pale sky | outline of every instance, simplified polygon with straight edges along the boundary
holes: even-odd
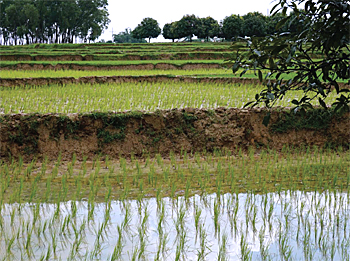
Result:
[[[201,18],[211,16],[219,22],[223,20],[227,16],[234,14],[244,15],[250,12],[258,11],[265,15],[267,15],[276,3],[275,0],[212,0],[208,1],[198,0],[175,0],[171,1],[157,0],[126,0],[122,1],[114,0],[109,0],[108,6],[110,23],[108,29],[107,28],[99,39],[110,40],[112,39],[112,30],[114,34],[124,31],[128,28],[134,29],[144,18],[149,17],[157,20],[161,29],[167,23],[180,20],[186,14],[192,15],[193,14]],[[151,39],[152,42],[164,41],[164,38],[161,36],[156,39]]]

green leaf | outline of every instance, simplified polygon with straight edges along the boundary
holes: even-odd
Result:
[[[274,100],[275,97],[274,94],[269,92],[268,94],[267,92],[267,98],[270,100]]]
[[[258,75],[260,83],[261,82],[263,81],[263,78],[261,70],[258,70]]]
[[[232,67],[232,70],[233,74],[238,71],[240,66],[240,62],[238,61],[236,61]]]
[[[263,125],[267,127],[270,121],[271,115],[271,113],[269,112],[264,116],[263,120],[262,124],[263,122]]]
[[[249,70],[247,69],[243,70],[240,74],[240,78],[241,77]]]
[[[291,104],[299,105],[299,101],[295,99],[294,98],[291,102],[293,103]]]
[[[327,109],[327,106],[325,102],[319,97],[319,102],[321,106],[325,109]]]
[[[274,69],[275,66],[274,61],[272,57],[271,58],[270,56],[269,61],[270,70]]]
[[[242,107],[245,108],[247,107],[256,101],[251,101],[247,103]]]
[[[284,24],[289,20],[287,19],[291,19],[288,17],[286,17],[282,19],[276,24],[275,29],[278,31],[282,26],[283,28]]]
[[[272,52],[272,56],[273,54],[274,56],[278,54],[284,49],[288,46],[286,45],[278,45],[280,46],[276,46]]]

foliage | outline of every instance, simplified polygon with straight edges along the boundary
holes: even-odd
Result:
[[[25,2],[20,0],[0,0],[0,33],[4,44],[33,43],[73,43],[74,38],[79,37],[85,42],[96,40],[102,33],[109,23],[107,7],[109,1],[105,0],[81,0],[59,1],[26,0]]]
[[[140,24],[132,31],[132,36],[137,39],[149,38],[149,43],[151,38],[156,38],[160,35],[161,31],[161,27],[160,29],[158,22],[155,19],[151,18],[144,18]]]
[[[197,31],[196,36],[199,38],[205,38],[208,42],[210,37],[211,38],[219,36],[220,32],[220,28],[219,24],[216,20],[211,17],[207,17],[205,18],[199,18],[198,28]]]
[[[328,129],[329,125],[333,119],[338,119],[340,115],[334,115],[331,110],[323,110],[322,108],[318,108],[318,109],[306,111],[304,115],[296,114],[292,112],[286,112],[282,117],[282,113],[276,123],[272,124],[271,129],[275,132],[282,133],[292,129],[298,130],[303,129],[317,130]]]
[[[133,37],[132,34],[131,29],[126,28],[124,32],[121,32],[117,34],[113,34],[113,42],[118,43],[140,43],[147,42],[143,39],[140,39],[142,40]]]
[[[243,16],[243,22],[244,20],[243,27],[243,35],[248,37],[255,36],[262,36],[266,35],[266,27],[265,16],[258,12],[252,12],[254,13],[249,13]]]
[[[350,70],[349,66],[350,58],[349,40],[350,30],[350,5],[346,0],[336,1],[321,0],[316,3],[310,0],[290,1],[280,0],[272,10],[273,16],[277,15],[280,10],[284,17],[277,25],[277,30],[288,23],[292,24],[295,19],[303,21],[304,25],[302,32],[298,26],[294,32],[279,32],[267,37],[253,37],[247,41],[248,51],[238,50],[233,58],[232,67],[233,72],[237,72],[240,68],[244,69],[241,76],[249,70],[253,70],[257,73],[260,80],[266,87],[255,96],[255,101],[245,104],[255,106],[263,102],[268,107],[274,106],[278,100],[284,99],[287,93],[298,90],[304,92],[301,98],[292,100],[294,112],[301,111],[305,112],[306,108],[312,108],[312,101],[318,99],[319,103],[324,109],[328,109],[324,99],[334,90],[338,96],[333,105],[336,111],[344,111],[349,110],[350,96],[350,90],[339,86],[338,81],[350,81]],[[305,3],[304,12],[301,12],[295,3]],[[295,74],[286,82],[281,75]],[[322,58],[317,60],[313,59],[313,55],[321,52]],[[291,9],[294,13],[287,15],[287,9]],[[269,71],[264,78],[262,70]],[[268,115],[264,123],[268,123]]]
[[[243,18],[238,15],[232,15],[227,17],[223,20],[222,27],[222,31],[223,37],[227,40],[231,40],[233,37],[242,36],[243,22]]]
[[[199,22],[199,18],[194,15],[185,15],[176,23],[177,35],[180,39],[181,38],[187,37],[191,43],[192,40],[192,37],[197,34],[198,30]]]
[[[173,23],[168,23],[164,25],[163,29],[163,33],[162,33],[164,38],[166,39],[170,39],[174,42],[175,39],[179,39],[180,37],[178,35],[178,31],[176,25],[177,27],[177,22],[171,22]]]

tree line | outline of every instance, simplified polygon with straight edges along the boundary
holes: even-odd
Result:
[[[144,18],[141,23],[132,30],[127,30],[118,34],[114,35],[114,42],[142,42],[146,39],[157,38],[161,33],[165,39],[170,39],[173,41],[180,39],[185,38],[190,42],[195,35],[198,39],[203,39],[207,41],[211,38],[223,38],[226,40],[231,41],[238,37],[248,37],[255,36],[262,37],[280,32],[289,32],[294,33],[305,29],[302,21],[293,13],[290,14],[289,23],[276,30],[279,21],[280,23],[286,17],[281,13],[271,16],[265,16],[258,12],[252,12],[242,16],[236,15],[227,16],[223,21],[219,22],[211,17],[200,18],[193,15],[185,15],[178,21],[165,24],[162,30],[155,19],[149,18]]]
[[[100,36],[109,23],[107,7],[109,0],[67,0],[63,1],[57,0],[44,1],[40,0],[0,0],[0,44],[9,44],[52,43],[73,43],[75,39],[80,39],[85,42],[94,41]]]

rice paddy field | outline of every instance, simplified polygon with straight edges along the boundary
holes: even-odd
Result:
[[[348,147],[333,145],[324,147],[301,143],[298,147],[286,144],[282,150],[266,147],[251,146],[247,149],[237,146],[234,150],[218,149],[207,151],[182,150],[181,153],[150,154],[146,151],[141,155],[122,155],[116,156],[97,154],[92,157],[78,157],[79,151],[72,154],[69,161],[59,153],[57,158],[50,158],[45,155],[15,155],[4,155],[0,160],[0,260],[350,260],[350,155]],[[201,64],[223,64],[223,58],[229,51],[229,43],[177,43],[173,44],[52,45],[12,46],[0,46],[0,57],[11,57],[11,61],[0,60],[0,78],[12,79],[62,77],[176,75],[190,77],[237,77],[225,68],[200,68]],[[68,115],[74,113],[103,113],[133,111],[145,113],[176,108],[200,108],[210,110],[220,107],[242,108],[263,87],[255,84],[208,82],[140,82],[77,84],[0,87],[0,124],[7,115],[28,113]],[[152,64],[171,64],[179,67],[170,69],[72,69],[58,70],[56,64],[104,66]],[[290,107],[292,100],[301,97],[297,91],[279,102],[280,107]],[[332,94],[326,100],[327,104],[334,102],[335,98]],[[196,68],[184,69],[185,64],[195,64]],[[72,55],[80,56],[80,61],[70,60]],[[18,69],[20,65],[32,69]],[[173,58],[167,60],[158,57]]]

